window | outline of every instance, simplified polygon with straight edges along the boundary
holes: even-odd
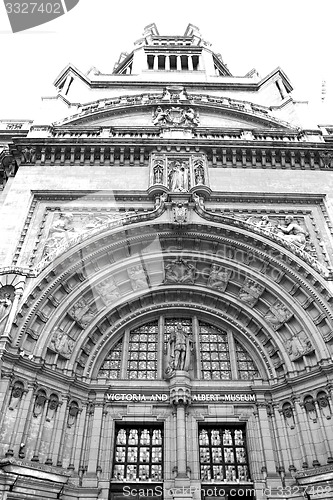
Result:
[[[120,379],[141,380],[154,380],[170,376],[168,369],[176,359],[176,354],[172,350],[172,337],[176,336],[177,329],[181,324],[181,331],[186,334],[188,341],[187,345],[183,347],[185,369],[190,371],[192,378],[212,381],[240,379],[245,381],[260,377],[258,368],[251,355],[232,332],[221,329],[216,326],[192,317],[171,317],[161,315],[156,320],[148,322],[130,330],[125,331],[122,339],[118,340],[108,353],[98,372],[98,377],[108,380]]]
[[[163,475],[163,428],[160,426],[120,426],[116,428],[114,460],[113,465],[113,481],[153,481],[157,482],[162,481]]]
[[[245,436],[245,426],[221,426],[199,427],[199,450],[200,462],[201,480],[204,482],[216,481],[221,482],[246,482],[250,481]]]

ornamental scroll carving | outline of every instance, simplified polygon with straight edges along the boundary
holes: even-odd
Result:
[[[162,155],[152,154],[150,164],[150,186],[160,187],[164,186],[164,191],[168,191],[172,193],[186,193],[197,186],[208,186],[208,175],[207,160],[205,155]]]
[[[287,308],[284,304],[277,300],[274,305],[271,306],[269,310],[264,316],[264,318],[270,325],[275,331],[282,327],[284,323],[285,323],[291,318],[293,314]]]

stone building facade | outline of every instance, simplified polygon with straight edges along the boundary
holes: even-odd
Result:
[[[190,24],[183,36],[160,36],[155,25],[149,25],[130,53],[122,53],[112,73],[106,76],[93,67],[86,75],[69,64],[55,80],[56,95],[44,100],[45,113],[31,122],[9,121],[0,123],[0,231],[0,338],[1,380],[0,499],[117,500],[123,498],[208,499],[333,499],[332,364],[333,355],[332,270],[333,225],[332,126],[305,126],[299,121],[304,104],[293,101],[291,84],[280,67],[262,79],[254,69],[243,77],[233,77],[220,55],[213,52],[196,27]]]

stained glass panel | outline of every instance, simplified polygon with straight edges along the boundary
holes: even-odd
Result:
[[[122,338],[116,344],[110,351],[108,355],[105,359],[98,373],[98,377],[102,377],[108,379],[118,379],[120,376],[121,361],[122,351]]]
[[[148,379],[155,379],[157,375],[157,353],[158,331],[158,322],[156,321],[141,326],[130,332],[128,351],[128,377],[131,379],[141,379],[139,380]]]
[[[244,380],[248,380],[259,377],[258,369],[250,356],[240,344],[235,338],[236,358],[239,376],[240,379]]]
[[[228,345],[227,334],[221,330],[211,325],[200,322],[199,327],[200,346],[201,354],[201,360],[202,378],[206,380],[226,380],[231,378],[231,369]]]

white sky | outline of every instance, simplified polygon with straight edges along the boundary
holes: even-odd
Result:
[[[42,26],[12,35],[4,4],[0,3],[0,51],[1,57],[0,92],[0,118],[34,118],[36,107],[40,106],[40,97],[54,94],[52,83],[69,61],[85,73],[92,65],[109,74],[121,51],[131,52],[135,40],[139,38],[147,24],[155,22],[161,35],[174,35],[183,34],[189,22],[199,27],[204,39],[211,41],[213,50],[220,53],[232,74],[242,76],[255,66],[262,77],[279,66],[285,71],[295,89],[294,97],[301,100],[309,100],[315,104],[320,104],[322,79],[327,81],[327,97],[324,108],[327,123],[333,123],[333,112],[329,102],[333,103],[333,73],[332,38],[333,0],[191,0],[170,0],[166,1],[148,0],[80,0],[78,5],[67,14]]]

